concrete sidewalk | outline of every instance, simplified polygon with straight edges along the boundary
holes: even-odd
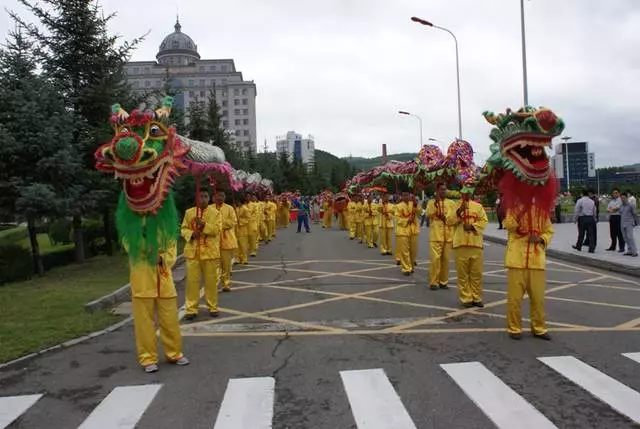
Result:
[[[547,250],[547,254],[551,257],[577,264],[633,276],[640,277],[640,257],[634,257],[624,256],[617,251],[606,251],[610,244],[609,222],[598,222],[597,245],[594,254],[588,253],[587,248],[583,247],[581,253],[571,248],[577,241],[577,226],[573,223],[554,224],[555,233],[551,244]],[[506,230],[498,230],[497,223],[490,223],[485,230],[484,234],[485,240],[501,244],[506,244]],[[636,228],[634,232],[636,243],[640,243],[640,228]]]

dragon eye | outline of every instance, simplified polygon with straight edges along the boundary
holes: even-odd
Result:
[[[159,125],[152,125],[150,128],[150,136],[155,137],[159,137],[165,135]]]
[[[123,127],[120,129],[120,133],[128,133],[129,131],[130,130],[126,127]]]

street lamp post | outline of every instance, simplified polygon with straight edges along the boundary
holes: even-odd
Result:
[[[567,191],[570,191],[570,183],[569,162],[569,156],[568,141],[573,138],[571,137],[567,136],[560,138],[565,141],[564,146],[564,153],[566,169],[566,177]]]
[[[458,138],[462,141],[462,126],[461,103],[460,76],[458,42],[456,37],[453,32],[443,27],[435,25],[430,22],[416,17],[412,17],[411,20],[414,22],[430,27],[434,28],[439,29],[448,33],[453,37],[455,43],[456,63],[457,87],[458,120]]]
[[[404,111],[398,111],[399,114],[410,116],[417,118],[419,122],[420,134],[420,149],[422,148],[423,142],[423,133],[422,118],[417,115]]]
[[[524,0],[521,0],[521,21],[522,43],[522,51],[523,73],[523,78],[524,100],[524,105],[527,106],[528,104],[528,83],[527,70],[526,49],[525,26]]]
[[[443,153],[446,152],[445,147],[445,143],[440,140],[434,138],[430,138],[427,140],[439,143],[442,147]]]

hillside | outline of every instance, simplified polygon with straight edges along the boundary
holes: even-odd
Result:
[[[382,157],[380,156],[372,158],[354,157],[346,157],[341,159],[345,160],[354,167],[357,171],[363,171],[371,169],[375,167],[383,164]],[[415,153],[400,153],[396,154],[391,154],[387,156],[388,160],[392,160],[404,162],[409,161],[414,159],[418,155]]]

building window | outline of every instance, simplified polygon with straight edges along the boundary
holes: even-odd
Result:
[[[189,91],[189,96],[191,97],[195,97],[195,92],[193,91]]]
[[[139,83],[138,81],[134,81],[132,85],[134,87],[132,88],[137,88],[139,87]]]
[[[239,119],[235,119],[235,125],[237,126],[241,125],[241,120]]]
[[[194,80],[190,79],[189,81],[188,79],[188,83],[189,87],[193,87],[194,85]]]
[[[202,87],[203,87],[207,84],[205,84],[205,79],[200,79],[199,81],[199,85]]]
[[[200,97],[205,97],[205,91],[200,91]]]
[[[225,72],[228,70],[228,66],[227,64],[223,64],[221,67],[222,71]]]
[[[244,130],[244,136],[249,136],[249,130]]]
[[[235,99],[234,101],[234,105],[238,106],[239,104],[240,106],[240,101],[239,99]]]
[[[203,66],[199,66],[199,72],[205,72],[205,67]]]
[[[155,85],[157,88],[161,87],[161,81],[157,80],[155,81]]]
[[[239,95],[239,89],[234,89],[234,95],[237,96]]]
[[[223,121],[223,127],[227,128],[228,126],[228,121]]]
[[[145,87],[149,87],[151,86],[151,82],[149,81],[145,81]]]
[[[248,115],[248,109],[243,109],[243,115]]]
[[[145,67],[144,69],[144,73],[147,74],[151,71],[150,70],[149,67]]]
[[[247,125],[249,124],[249,120],[248,119],[244,119],[243,121],[243,125]]]
[[[225,117],[229,116],[228,115],[228,111],[227,110],[223,110],[222,112],[222,116]]]
[[[228,105],[228,101],[227,100],[223,100],[222,102],[222,106],[225,107],[229,106]]]
[[[213,88],[216,84],[216,83],[215,79],[211,79],[210,84]]]
[[[241,136],[241,130],[235,130],[235,135],[237,136]]]
[[[246,95],[247,93],[247,89],[242,89],[242,95]]]
[[[248,98],[247,100],[246,98],[242,100],[242,104],[244,105],[248,105]]]
[[[227,97],[228,95],[229,94],[225,91],[223,91],[222,94],[223,97]]]
[[[214,71],[216,70],[216,66],[215,65],[211,65],[210,67],[210,71]]]
[[[234,109],[234,113],[235,115],[239,115],[241,114],[241,110],[239,109]]]
[[[227,85],[228,80],[225,78],[224,77],[221,81],[223,85]]]
[[[139,72],[139,68],[138,67],[134,67],[133,69],[133,73],[136,74],[140,73]]]

